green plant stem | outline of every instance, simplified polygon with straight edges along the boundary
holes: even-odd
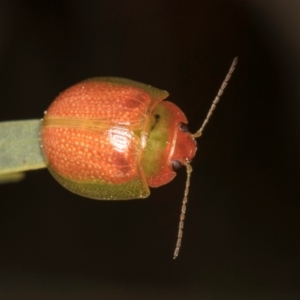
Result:
[[[46,163],[43,157],[40,147],[39,133],[41,121],[39,120],[23,120],[21,121],[16,121],[0,122],[0,176],[1,174],[0,182],[15,181],[23,176],[15,174],[16,173],[38,169],[46,167]],[[13,178],[10,180],[7,178]]]

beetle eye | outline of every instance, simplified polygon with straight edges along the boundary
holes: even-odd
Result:
[[[176,171],[182,167],[183,166],[181,162],[177,160],[173,160],[175,161],[172,161],[172,167],[174,171]]]
[[[183,132],[189,132],[189,129],[187,124],[183,123],[181,123],[180,126],[180,130]]]

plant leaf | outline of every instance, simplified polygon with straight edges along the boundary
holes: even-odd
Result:
[[[4,174],[0,175],[0,184],[10,183],[14,183],[19,181],[23,179],[24,179],[25,175],[26,177],[25,173],[21,172],[17,173]]]
[[[21,121],[16,121],[0,122],[0,175],[8,175],[3,177],[3,181],[7,182],[4,178],[12,178],[10,181],[16,181],[16,178],[20,178],[21,175],[11,175],[14,173],[18,173],[25,171],[38,169],[47,167],[40,148],[39,134],[41,121],[39,120],[23,120]]]

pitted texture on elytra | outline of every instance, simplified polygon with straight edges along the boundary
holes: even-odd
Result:
[[[126,129],[118,127],[103,131],[89,130],[75,128],[55,127],[57,126],[43,128],[41,137],[46,158],[50,166],[58,173],[62,176],[72,179],[82,181],[103,181],[113,183],[122,183],[132,179],[137,175],[137,162],[139,151],[139,140],[134,136],[132,132]]]
[[[68,89],[60,94],[50,106],[44,116],[41,132],[42,149],[50,171],[57,180],[66,188],[77,194],[96,199],[123,199],[142,198],[148,196],[150,192],[141,162],[150,126],[151,113],[156,105],[167,97],[169,93],[144,84],[127,79],[112,77],[99,77],[84,81]]]
[[[101,82],[87,81],[74,86],[61,93],[51,105],[47,111],[47,115],[54,117],[61,117],[84,118],[95,119],[102,121],[106,124],[131,125],[136,125],[144,122],[148,115],[152,100],[149,94],[142,90],[135,87],[114,84],[107,82]]]

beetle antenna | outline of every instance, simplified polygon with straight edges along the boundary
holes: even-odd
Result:
[[[187,174],[187,178],[185,188],[184,195],[182,203],[181,210],[179,225],[177,238],[176,245],[174,252],[173,259],[176,259],[179,253],[179,252],[181,245],[183,233],[184,222],[186,210],[186,205],[188,200],[188,196],[190,183],[191,174],[193,169],[189,163],[186,164]]]
[[[181,208],[180,218],[178,232],[176,244],[174,252],[173,259],[176,259],[179,254],[180,249],[183,235],[184,222],[186,211],[186,206],[188,199],[188,197],[192,168],[190,164],[186,163],[187,174],[187,178],[185,188],[184,195]],[[219,101],[234,71],[238,61],[238,57],[235,57],[225,78],[212,104],[202,125],[198,131],[192,135],[194,139],[195,138],[201,137],[205,127],[207,124],[213,112],[216,107],[216,105]]]
[[[212,114],[216,107],[216,106],[220,99],[234,71],[238,61],[238,57],[235,57],[225,78],[210,108],[204,121],[202,125],[198,131],[192,135],[195,138],[197,138],[201,136],[204,130],[204,129],[208,122]]]

